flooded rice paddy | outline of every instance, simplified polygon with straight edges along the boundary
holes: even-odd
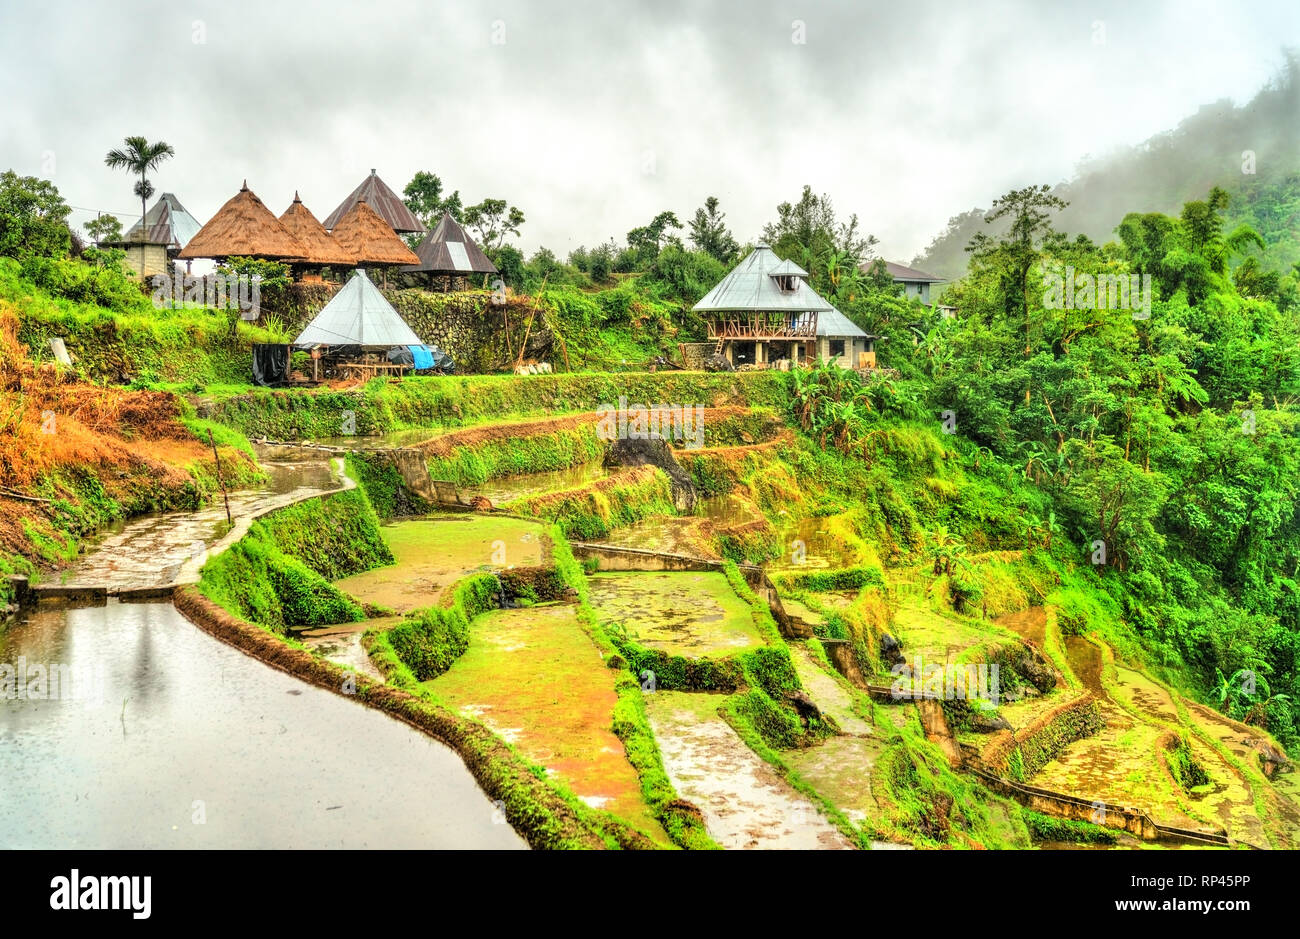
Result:
[[[349,577],[337,582],[337,586],[363,602],[386,607],[402,613],[433,605],[445,589],[467,574],[479,571],[538,565],[549,557],[549,546],[538,524],[526,520],[490,515],[457,514],[428,519],[395,522],[381,527],[381,533],[396,559],[395,564]]]
[[[590,602],[602,622],[621,626],[629,637],[648,647],[692,657],[723,655],[763,643],[748,605],[737,596],[723,574],[718,572],[612,572],[595,574],[589,578]]]
[[[272,669],[202,633],[168,604],[110,604],[104,607],[38,611],[0,635],[0,662],[32,672],[35,663],[60,663],[72,668],[73,681],[57,701],[36,697],[0,699],[0,848],[520,848],[526,845],[508,825],[494,822],[494,807],[453,751],[391,718]]]

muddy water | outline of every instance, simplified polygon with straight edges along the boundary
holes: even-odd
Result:
[[[495,824],[493,806],[453,751],[392,719],[269,668],[202,633],[167,604],[110,604],[100,608],[38,612],[0,636],[0,661],[15,667],[24,656],[29,677],[36,663],[58,662],[77,669],[67,697],[59,700],[0,699],[0,848],[519,848],[525,845],[507,824]]]
[[[715,572],[619,572],[593,575],[589,580],[590,600],[597,614],[604,622],[620,624],[628,635],[646,646],[692,657],[723,654],[763,644],[749,608],[735,593],[723,574]]]
[[[782,539],[786,549],[781,557],[765,565],[770,570],[775,572],[793,570],[848,568],[859,562],[858,554],[837,541],[826,529],[827,518],[803,518],[783,526]],[[802,554],[796,559],[792,546],[797,543],[802,546]]]
[[[578,488],[605,477],[606,471],[599,461],[560,470],[519,475],[464,486],[461,490],[462,497],[467,499],[476,495],[481,495],[489,499],[495,507],[514,500],[554,492]]]
[[[694,514],[687,516],[654,516],[610,532],[603,542],[615,546],[707,557],[717,557],[711,546],[712,532],[729,527],[763,520],[763,515],[749,500],[737,494],[724,494],[700,499],[696,503]]]
[[[665,769],[678,792],[701,809],[708,832],[722,847],[742,849],[847,849],[853,846],[804,796],[792,788],[747,746],[715,711],[722,699],[716,695],[662,692],[646,695],[647,712],[663,757]]]
[[[348,666],[380,683],[385,681],[383,675],[370,659],[362,645],[362,636],[368,628],[388,628],[400,621],[400,617],[382,617],[361,622],[295,631],[293,635],[302,642],[307,649],[317,652],[325,658],[338,664]]]
[[[541,564],[549,554],[550,546],[539,524],[530,521],[494,515],[456,514],[427,519],[396,522],[382,527],[381,534],[395,557],[395,564],[369,571],[338,581],[338,586],[363,602],[377,604],[403,613],[434,604],[445,589],[468,573]]]
[[[219,495],[213,504],[196,512],[146,515],[108,527],[88,546],[84,555],[60,576],[62,584],[124,588],[161,586],[172,582],[187,561],[200,554],[228,530],[225,501]],[[333,464],[325,459],[313,462],[263,463],[270,480],[266,489],[238,491],[229,494],[229,508],[234,519],[340,488]]]
[[[314,442],[320,445],[352,450],[402,448],[412,446],[440,435],[444,431],[434,428],[418,428],[406,430],[395,431],[380,435],[367,436],[355,435],[345,435],[317,438]]]

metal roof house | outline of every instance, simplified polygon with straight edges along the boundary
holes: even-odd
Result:
[[[692,308],[706,319],[709,339],[717,341],[719,352],[735,365],[761,365],[783,359],[799,362],[816,354],[815,346],[819,336],[819,316],[839,312],[806,282],[807,273],[791,262],[782,260],[765,244],[760,244]]]
[[[143,228],[139,220],[118,239],[112,242],[104,242],[106,246],[123,248],[126,253],[126,268],[132,272],[147,277],[157,274],[171,274],[171,262],[200,230],[201,226],[172,193],[163,193],[156,203],[145,213]]]
[[[322,223],[324,228],[332,232],[357,202],[364,202],[386,222],[397,233],[423,234],[428,230],[414,215],[399,196],[376,174],[376,170],[372,168],[370,174]]]
[[[876,368],[875,342],[882,337],[867,333],[856,325],[833,306],[830,311],[819,315],[817,328],[816,359],[832,361],[846,368]]]
[[[888,272],[895,282],[904,285],[904,297],[908,299],[917,298],[925,305],[929,306],[931,302],[930,295],[930,288],[932,284],[945,283],[944,279],[913,268],[892,262],[885,261],[885,265]]]
[[[293,341],[295,348],[311,348],[317,346],[357,346],[363,351],[378,351],[405,345],[421,345],[421,340],[391,305],[362,269],[358,269],[355,276],[330,300]]]
[[[455,278],[465,278],[472,274],[495,274],[499,270],[449,213],[445,212],[438,224],[415,249],[420,263],[402,267],[403,273],[421,273],[433,276],[441,275],[444,279],[444,285],[449,287]]]

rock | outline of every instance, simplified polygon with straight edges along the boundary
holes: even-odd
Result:
[[[789,691],[784,694],[785,699],[797,710],[801,718],[807,721],[821,718],[821,713],[819,708],[805,692],[799,691]]]
[[[970,716],[970,728],[977,733],[991,733],[1003,730],[1011,730],[1012,726],[1005,718],[995,712],[984,712],[972,708]]]
[[[613,441],[604,458],[604,467],[611,468],[650,465],[660,468],[669,477],[674,503],[679,512],[688,513],[693,510],[696,499],[696,491],[691,477],[676,460],[666,441],[662,439],[620,439]]]
[[[888,666],[907,662],[898,639],[885,632],[880,639],[880,656],[883,663]]]
[[[713,353],[704,358],[703,367],[706,372],[728,372],[735,371],[735,367],[732,364],[725,356],[717,353]]]

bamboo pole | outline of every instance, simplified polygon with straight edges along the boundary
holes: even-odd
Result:
[[[211,429],[208,432],[209,440],[213,450],[218,482],[222,492],[223,496],[228,523],[233,525],[233,520],[231,514],[227,492],[222,475],[219,455]]]

